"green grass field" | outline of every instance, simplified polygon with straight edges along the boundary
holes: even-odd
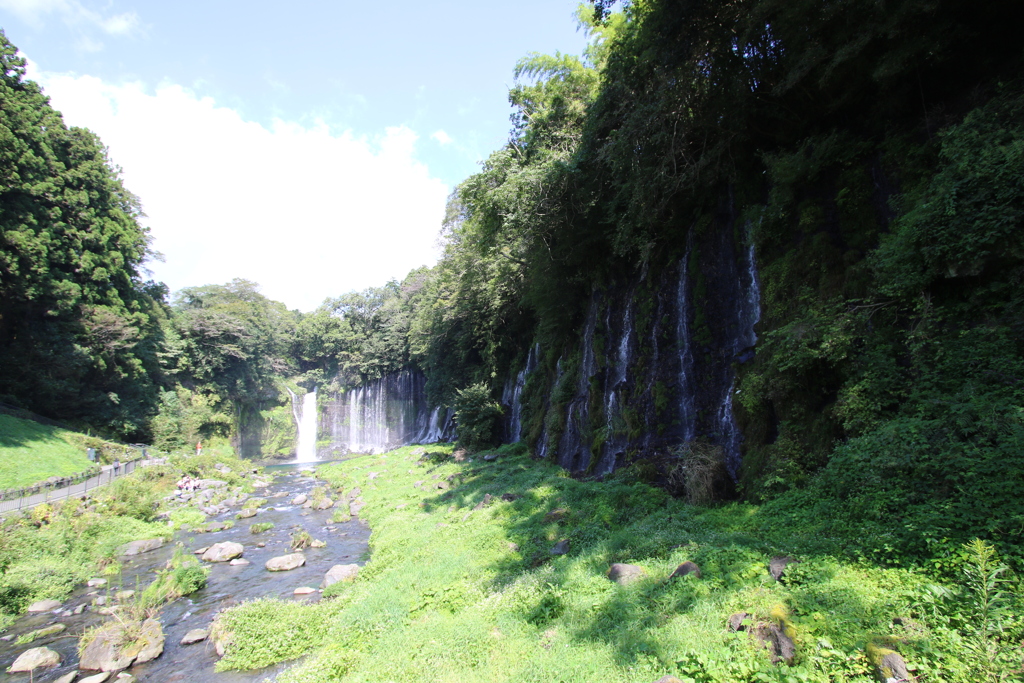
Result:
[[[435,456],[423,462],[409,447],[381,456],[366,456],[318,469],[335,493],[359,487],[367,505],[360,514],[372,527],[371,559],[354,582],[334,585],[313,605],[264,598],[223,612],[217,624],[228,647],[220,668],[256,668],[310,654],[297,667],[278,676],[280,683],[336,681],[649,683],[670,674],[687,683],[753,681],[874,681],[870,651],[898,650],[921,681],[1020,680],[1000,675],[1021,668],[1020,634],[1020,599],[1005,591],[1000,597],[1004,618],[978,612],[977,585],[958,576],[945,584],[917,570],[878,567],[843,555],[841,539],[824,539],[792,528],[773,532],[756,506],[734,504],[709,508],[692,507],[622,473],[603,482],[577,482],[549,463],[535,461],[514,447],[503,448],[497,461],[454,462],[440,453],[448,448],[427,446]],[[792,666],[774,664],[759,640],[727,628],[730,615],[747,611],[749,626],[776,624],[792,636],[797,648]],[[611,562],[638,564],[647,576],[631,585],[619,585],[606,577]],[[799,560],[779,582],[768,573],[769,559],[783,553]],[[684,560],[698,563],[703,577],[669,578]],[[560,540],[569,541],[568,553],[556,557],[551,551]]]
[[[66,476],[86,470],[91,464],[83,448],[73,444],[67,439],[72,433],[62,429],[0,413],[0,489],[14,488],[31,484],[44,480],[51,476]]]

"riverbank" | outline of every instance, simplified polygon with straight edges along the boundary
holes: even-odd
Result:
[[[366,504],[360,514],[370,524],[372,560],[354,581],[329,590],[316,607],[271,600],[240,605],[225,612],[220,620],[234,635],[218,668],[239,669],[310,655],[277,677],[279,683],[358,681],[508,681],[651,682],[670,674],[684,681],[871,681],[879,675],[878,663],[892,650],[921,681],[1011,680],[1020,666],[1020,639],[1019,598],[1000,593],[1001,618],[990,613],[981,633],[967,558],[964,572],[941,582],[915,568],[881,568],[843,554],[843,539],[813,537],[794,527],[781,530],[754,505],[695,508],[630,478],[628,470],[602,483],[573,481],[558,468],[532,459],[515,446],[455,462],[450,447],[429,446],[364,457],[317,469],[334,491],[358,489]]]
[[[319,587],[329,569],[336,564],[364,564],[369,530],[361,521],[331,507],[316,509],[294,502],[317,494],[318,481],[295,467],[276,467],[273,475],[253,474],[245,462],[223,457],[191,458],[182,460],[162,477],[147,476],[145,480],[132,482],[135,490],[161,494],[160,520],[147,527],[131,527],[143,537],[164,539],[163,545],[137,555],[123,556],[116,547],[91,568],[85,567],[82,575],[103,586],[89,586],[77,575],[64,574],[62,588],[32,594],[55,598],[60,604],[44,612],[25,615],[9,624],[0,643],[0,668],[5,668],[29,647],[46,647],[59,654],[60,666],[34,672],[34,680],[54,680],[77,669],[79,658],[79,636],[113,620],[110,609],[118,606],[127,611],[138,606],[147,586],[181,558],[201,557],[195,552],[217,544],[237,543],[242,555],[233,562],[202,562],[206,586],[157,608],[164,640],[162,654],[151,661],[132,666],[129,672],[141,680],[245,682],[262,680],[279,670],[273,667],[264,670],[214,674],[219,655],[212,640],[189,644],[180,643],[189,631],[209,630],[216,613],[239,602],[270,598],[315,604],[320,598]],[[306,563],[291,571],[271,573],[263,565],[272,557],[290,554],[294,540],[305,536],[318,542],[301,550]],[[205,478],[204,488],[192,493],[174,493],[173,483],[186,469],[192,476]],[[57,533],[64,515],[57,509],[35,532],[37,539]],[[64,628],[26,643],[27,634],[59,625]],[[28,673],[9,675],[12,682],[30,681]],[[171,482],[171,486],[152,484],[160,478]],[[24,562],[13,566],[23,574]],[[73,577],[80,582],[66,589]],[[127,598],[122,591],[136,592]],[[240,491],[247,482],[248,493]]]

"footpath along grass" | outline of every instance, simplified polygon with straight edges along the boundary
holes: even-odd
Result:
[[[828,539],[759,534],[758,508],[742,505],[697,509],[644,484],[629,482],[627,473],[601,483],[572,481],[556,467],[530,459],[519,447],[503,447],[496,462],[452,462],[449,447],[428,446],[425,462],[410,448],[322,467],[317,472],[335,491],[359,489],[367,505],[360,514],[372,527],[371,559],[354,582],[333,585],[315,605],[265,599],[233,607],[218,618],[228,648],[219,668],[254,668],[312,653],[277,679],[281,683],[333,681],[424,681],[651,682],[669,673],[687,681],[870,681],[875,676],[865,648],[870,645],[898,649],[921,681],[1017,680],[983,675],[982,665],[1008,672],[1019,665],[1018,632],[988,639],[993,655],[984,664],[967,625],[936,581],[913,571],[856,564],[825,551]],[[780,623],[794,638],[798,650],[793,666],[773,665],[767,651],[745,633],[730,632],[728,616],[741,611],[754,615],[750,622]],[[648,578],[628,586],[619,586],[605,576],[613,561],[643,566]],[[781,583],[769,576],[768,559],[783,552],[800,559]],[[700,565],[702,577],[667,578],[687,559]],[[569,541],[568,554],[553,557],[551,550],[561,540]]]
[[[14,488],[36,483],[52,476],[67,476],[84,471],[91,466],[84,449],[70,442],[66,436],[70,433],[66,430],[0,413],[0,489]]]

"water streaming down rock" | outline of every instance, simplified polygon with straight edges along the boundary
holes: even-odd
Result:
[[[325,448],[333,457],[351,453],[378,453],[412,443],[430,443],[450,439],[453,431],[453,415],[450,409],[432,408],[427,404],[425,388],[426,379],[422,372],[412,370],[404,370],[331,395],[324,405],[321,428],[322,432],[330,435],[330,442]]]
[[[506,429],[507,441],[514,444],[521,440],[522,420],[522,395],[528,377],[537,367],[540,351],[539,344],[535,344],[529,351],[525,366],[517,374],[513,382],[511,378],[506,383],[503,391],[502,404],[506,407],[508,416]]]
[[[680,273],[676,296],[676,312],[677,318],[676,331],[679,359],[678,385],[679,407],[679,418],[681,426],[681,441],[692,441],[696,432],[696,410],[695,401],[694,360],[692,350],[693,343],[690,332],[690,309],[688,303],[690,299],[689,267],[692,245],[692,237],[687,241],[687,247],[680,264]]]
[[[303,396],[300,405],[295,394],[288,390],[292,397],[293,413],[296,419],[297,429],[296,463],[313,462],[317,460],[317,395],[316,388]]]

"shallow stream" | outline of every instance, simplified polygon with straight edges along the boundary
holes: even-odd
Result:
[[[208,628],[216,613],[232,605],[259,597],[275,597],[286,600],[318,601],[320,592],[302,596],[292,594],[299,587],[319,588],[325,573],[335,564],[365,563],[370,530],[358,517],[343,523],[330,522],[335,509],[314,511],[289,504],[298,493],[308,493],[319,482],[307,472],[291,467],[273,467],[266,470],[276,475],[270,486],[252,494],[269,500],[255,517],[235,521],[234,528],[212,533],[177,532],[171,542],[158,549],[124,559],[120,576],[106,576],[108,584],[102,590],[81,586],[62,604],[59,613],[25,614],[3,634],[16,636],[57,623],[66,624],[67,631],[22,645],[0,640],[0,671],[5,670],[24,650],[45,645],[61,655],[61,664],[57,668],[35,672],[32,683],[51,682],[78,668],[77,638],[85,629],[110,619],[87,608],[81,615],[66,615],[62,612],[92,601],[98,595],[108,595],[108,605],[114,603],[114,592],[124,589],[140,591],[152,581],[156,571],[164,567],[179,542],[189,552],[224,541],[241,543],[249,564],[232,566],[227,563],[210,563],[208,582],[204,589],[162,607],[159,617],[166,638],[163,654],[154,660],[128,669],[137,681],[239,683],[273,678],[287,663],[257,671],[214,673],[217,658],[211,639],[184,647],[178,643],[189,629]],[[289,554],[290,535],[301,530],[328,544],[323,548],[305,548],[306,565],[286,572],[268,572],[263,564],[272,557]],[[272,522],[275,528],[259,534],[249,533],[251,523]],[[30,682],[27,674],[5,674],[4,680],[13,683]],[[233,520],[237,507],[208,521]]]

